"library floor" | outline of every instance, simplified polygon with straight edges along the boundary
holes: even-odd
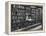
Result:
[[[41,30],[42,29],[42,25],[40,23],[36,23],[38,24],[31,25],[27,27],[16,30],[16,32],[18,32],[21,31],[19,32],[24,31],[32,31]]]

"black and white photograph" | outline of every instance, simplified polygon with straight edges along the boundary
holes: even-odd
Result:
[[[29,31],[36,31],[43,30],[43,6],[37,5],[30,5],[18,4],[11,4],[11,32],[16,32]]]
[[[45,11],[44,7],[45,9],[44,4],[45,3],[37,3],[31,2],[33,3],[29,2],[6,2],[6,7],[5,12],[6,10],[5,15],[5,32],[8,34],[21,34],[25,33],[23,34],[29,33],[27,34],[32,33],[38,33],[45,32],[45,13],[44,15]]]
[[[0,0],[0,36],[46,36],[46,0]]]

